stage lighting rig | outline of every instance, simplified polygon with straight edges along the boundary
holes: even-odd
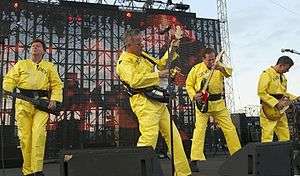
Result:
[[[175,9],[176,9],[180,11],[188,11],[186,10],[190,9],[190,5],[181,3],[177,3],[179,4],[173,4]]]

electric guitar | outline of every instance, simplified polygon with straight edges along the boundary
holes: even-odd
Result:
[[[168,103],[169,101],[170,94],[168,90],[168,80],[164,80],[166,81],[160,81],[164,83],[161,83],[160,86],[156,86],[147,88],[143,91],[145,96],[151,99],[153,99],[163,103]],[[175,38],[171,43],[171,50],[168,57],[169,57],[166,64],[166,69],[170,69],[170,75],[171,79],[173,79],[176,75],[176,74],[180,72],[180,68],[176,67],[175,67],[172,69],[169,68],[171,67],[171,63],[173,60],[173,56],[175,51],[173,47],[175,46],[179,46],[180,39],[183,37],[183,32],[180,26],[176,26],[176,30],[174,35],[175,37]]]
[[[213,67],[209,72],[208,77],[202,81],[201,82],[201,90],[198,92],[196,93],[200,93],[202,94],[201,98],[195,101],[197,108],[201,111],[199,112],[206,113],[208,110],[208,106],[209,92],[207,91],[208,87],[208,85],[211,79],[215,69],[215,67]],[[222,57],[223,53],[224,55],[225,50],[223,49],[216,57],[214,64],[215,65],[219,62]]]
[[[5,92],[6,95],[16,98],[21,99],[25,101],[29,102],[35,106],[35,108],[39,109],[40,110],[57,116],[60,115],[61,107],[62,109],[62,104],[57,102],[56,105],[57,106],[53,109],[49,109],[48,106],[50,101],[47,99],[42,99],[38,97],[37,98],[33,98],[25,96],[19,93],[13,92],[15,93]]]
[[[297,99],[291,100],[287,100],[283,97],[278,101],[281,102],[285,102],[285,105],[282,109],[278,109],[274,107],[269,106],[268,104],[262,101],[262,108],[263,112],[268,119],[274,121],[279,120],[289,107],[291,105],[297,102],[298,101],[300,101],[300,97],[295,98]]]

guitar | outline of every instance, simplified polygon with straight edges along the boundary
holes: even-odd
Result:
[[[278,101],[281,102],[285,102],[285,105],[282,109],[278,109],[274,107],[269,106],[268,104],[262,101],[262,108],[263,112],[268,119],[274,121],[279,120],[289,107],[291,105],[297,102],[298,101],[300,101],[300,97],[295,98],[297,99],[291,100],[287,100],[283,97]]]
[[[213,67],[210,71],[208,77],[201,82],[201,90],[198,92],[196,93],[200,93],[200,91],[202,95],[200,99],[195,101],[197,108],[201,111],[199,112],[206,113],[208,110],[208,106],[209,92],[207,91],[208,87],[208,85],[211,79],[215,69],[215,67]],[[222,56],[225,52],[224,48],[216,57],[214,64],[215,65],[219,62],[222,57]]]
[[[168,80],[164,80],[166,81],[161,81],[166,83],[161,83],[161,85],[147,88],[143,91],[145,96],[151,99],[153,99],[163,103],[167,103],[169,102],[170,94],[168,90]],[[172,40],[171,45],[171,50],[169,54],[169,57],[166,64],[166,69],[169,69],[171,66],[171,62],[173,61],[174,49],[174,45],[175,47],[179,46],[180,39],[183,37],[183,31],[182,31],[180,26],[176,26],[176,30],[174,35],[175,37],[176,38]],[[180,72],[180,68],[176,67],[172,68],[174,69],[170,69],[170,75],[171,79],[174,79],[176,75],[176,74]]]
[[[35,108],[39,109],[40,110],[57,116],[61,114],[60,113],[62,107],[62,103],[56,103],[56,107],[53,109],[49,109],[48,106],[50,101],[48,99],[34,98],[28,97],[23,95],[19,93],[13,92],[15,93],[5,92],[6,95],[16,98],[21,99],[25,101],[29,102],[35,106]]]

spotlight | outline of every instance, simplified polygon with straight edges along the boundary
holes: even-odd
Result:
[[[19,6],[19,3],[17,2],[16,1],[13,5],[13,6],[16,10]]]
[[[129,18],[127,19],[132,18],[133,14],[131,12],[127,12],[126,14],[126,18]]]
[[[68,15],[67,20],[69,24],[73,22],[73,16],[69,16]]]
[[[77,15],[76,20],[78,23],[81,23],[83,19],[82,18],[80,15]]]
[[[178,4],[174,4],[174,8],[180,10],[181,11],[185,11],[189,9],[190,7],[190,5],[180,3]]]

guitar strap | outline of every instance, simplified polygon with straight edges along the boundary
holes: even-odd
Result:
[[[149,61],[149,62],[155,66],[156,65],[158,64],[148,56],[145,54],[143,53],[141,54],[142,58],[143,58]]]

